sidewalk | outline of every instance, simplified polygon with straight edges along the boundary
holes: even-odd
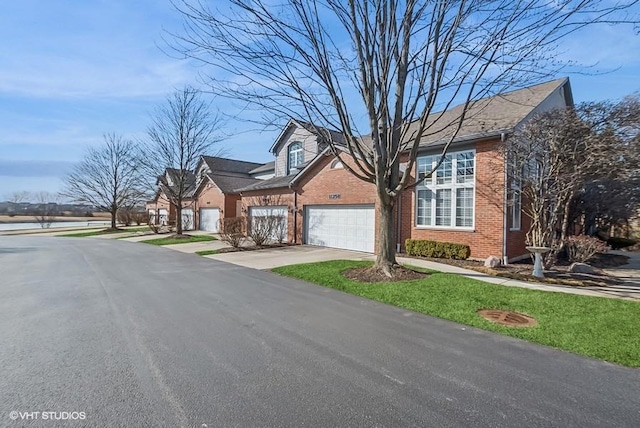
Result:
[[[602,287],[579,287],[566,286],[515,280],[507,278],[492,276],[479,272],[446,264],[411,258],[401,257],[397,257],[397,261],[402,264],[406,264],[418,267],[426,268],[446,273],[451,273],[486,282],[506,286],[517,287],[550,292],[557,292],[598,297],[617,298],[632,300],[636,300],[640,299],[640,295],[628,295],[620,293],[616,293]]]

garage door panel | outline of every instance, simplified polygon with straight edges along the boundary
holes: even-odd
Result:
[[[193,209],[189,208],[182,208],[181,217],[182,215],[182,226],[183,230],[192,230],[195,228],[194,219],[194,213]]]
[[[275,230],[272,233],[271,239],[276,240],[283,238],[286,242],[288,234],[288,206],[255,206],[253,207],[249,207],[249,215],[251,218],[258,217],[273,217],[278,216],[282,218],[282,224]],[[282,234],[279,238],[278,234]]]
[[[219,229],[220,212],[218,208],[200,208],[200,214],[199,229],[202,230],[217,233]]]
[[[344,206],[336,205],[305,206],[305,243],[312,245],[323,246],[369,252],[374,252],[375,220],[375,213],[373,205]]]

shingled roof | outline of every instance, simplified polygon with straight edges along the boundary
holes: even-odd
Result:
[[[567,78],[563,78],[482,99],[472,102],[467,111],[461,127],[456,136],[456,140],[464,140],[480,138],[502,132],[509,132],[520,123],[529,117],[548,98],[557,90],[563,89],[565,99],[568,105],[573,105],[573,100],[569,86]],[[461,104],[447,111],[434,113],[429,116],[427,132],[422,136],[421,145],[430,146],[440,144],[452,136],[465,106]],[[417,128],[417,121],[409,125],[408,135],[411,135],[412,128]]]
[[[211,171],[218,172],[225,171],[223,172],[249,173],[253,170],[262,166],[263,164],[219,157],[209,156],[201,156],[207,164]]]
[[[240,192],[260,190],[280,188],[288,187],[296,175],[290,175],[275,177],[265,180],[259,180],[254,184],[239,189]]]
[[[251,174],[255,174],[272,171],[275,169],[275,161],[270,161],[248,172]]]
[[[234,193],[239,193],[239,189],[249,186],[253,184],[262,181],[257,179],[235,175],[220,173],[214,173],[210,174],[207,174],[207,176],[222,192],[227,194]]]

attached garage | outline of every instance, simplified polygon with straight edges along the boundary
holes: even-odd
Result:
[[[251,219],[257,218],[280,217],[280,222],[275,227],[270,237],[275,240],[287,241],[288,223],[288,210],[287,206],[254,206],[249,208],[249,215]]]
[[[167,225],[169,221],[169,217],[168,210],[166,209],[159,209],[158,212],[158,225]]]
[[[375,231],[375,212],[374,205],[316,205],[314,206],[305,206],[304,225],[304,235],[306,244],[374,253]]]
[[[157,224],[156,210],[152,209],[149,209],[148,212],[148,222],[153,225]]]
[[[199,230],[207,231],[217,233],[219,229],[220,212],[218,208],[200,208],[199,223]]]
[[[194,213],[193,209],[189,208],[183,208],[182,211],[182,226],[183,230],[192,230],[195,228],[194,221]]]

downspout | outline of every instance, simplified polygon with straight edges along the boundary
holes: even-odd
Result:
[[[297,197],[298,195],[296,190],[294,188],[294,240],[293,244],[297,244],[297,218],[298,210],[297,201]]]
[[[402,221],[401,223],[402,215],[402,192],[401,190],[398,194],[397,202],[398,201],[396,213],[397,215],[397,245],[396,252],[399,253],[401,252],[401,244],[402,240],[401,231],[401,227]]]
[[[503,265],[507,265],[509,260],[508,261],[507,249],[508,205],[508,175],[507,166],[508,162],[507,155],[507,151],[505,150],[504,160],[503,165],[504,185],[503,200],[503,231],[502,254],[502,261]],[[500,135],[500,140],[503,147],[507,138],[507,134],[503,131]]]
[[[298,197],[297,190],[293,188],[293,183],[291,183],[290,185],[289,183],[289,188],[293,191],[294,195],[294,204],[293,211],[294,221],[293,240],[293,244],[297,244],[297,218],[298,208],[297,195]]]

